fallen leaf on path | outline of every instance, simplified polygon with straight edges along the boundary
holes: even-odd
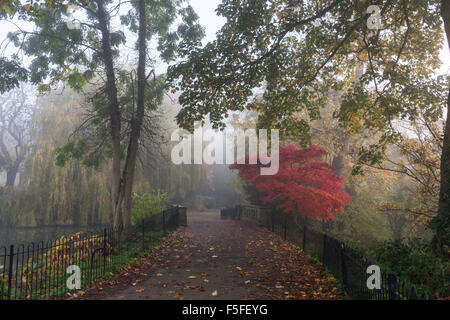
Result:
[[[216,295],[217,297],[218,293],[216,289],[215,291],[211,293],[211,296],[215,297]]]
[[[145,289],[138,289],[137,288],[136,293],[141,293],[145,291]]]

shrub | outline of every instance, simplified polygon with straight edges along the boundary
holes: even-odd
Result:
[[[145,193],[141,195],[134,193],[133,195],[134,205],[131,213],[132,223],[135,224],[139,223],[141,220],[155,215],[160,214],[167,208],[167,204],[169,200],[168,193],[161,192],[161,190],[156,190],[149,193]]]
[[[387,241],[371,249],[375,262],[379,264],[382,269],[397,276],[401,279],[417,287],[431,296],[450,297],[450,263],[447,261],[432,254],[429,243],[419,239],[415,239],[407,243],[400,241]]]

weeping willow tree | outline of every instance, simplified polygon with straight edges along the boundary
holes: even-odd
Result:
[[[66,88],[59,92],[51,92],[38,98],[30,124],[31,146],[20,175],[19,187],[15,189],[3,189],[0,199],[0,225],[17,226],[68,225],[77,226],[112,223],[110,195],[110,181],[111,159],[107,157],[96,166],[88,166],[80,160],[73,159],[62,166],[57,166],[57,149],[72,140],[74,131],[79,135],[89,135],[90,131],[82,126],[90,114],[90,107],[85,96]],[[159,143],[148,135],[144,135],[138,152],[139,162],[137,168],[136,192],[143,193],[158,189],[169,193],[171,202],[191,206],[198,206],[198,195],[208,189],[210,178],[210,171],[207,165],[184,165],[178,166],[171,163],[170,158],[171,144],[169,143],[172,130],[176,129],[175,115],[176,111],[170,100],[165,100],[156,116],[161,127]]]
[[[55,149],[67,141],[72,131],[79,125],[82,106],[83,97],[67,89],[62,92],[49,94],[39,98],[32,118],[31,125],[32,146],[21,173],[19,188],[15,190],[5,189],[0,200],[0,223],[6,225],[27,226],[104,224],[110,222],[108,171],[111,164],[105,162],[100,168],[89,168],[83,165],[77,160],[64,167],[60,167],[55,164]]]

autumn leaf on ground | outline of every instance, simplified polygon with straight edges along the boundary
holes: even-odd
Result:
[[[136,264],[123,269],[111,279],[97,284],[105,287],[101,297],[99,290],[86,290],[86,294],[82,297],[76,291],[71,293],[72,297],[65,297],[70,299],[83,298],[106,298],[122,296],[112,290],[123,290],[115,285],[125,284],[132,288],[129,298],[140,295],[145,289],[135,288],[139,282],[148,281],[149,285],[158,288],[167,288],[154,291],[151,299],[167,298],[182,299],[182,293],[175,293],[180,290],[186,294],[185,299],[200,298],[218,298],[218,289],[213,291],[214,287],[221,289],[221,298],[225,293],[227,287],[232,290],[237,286],[243,287],[249,293],[241,297],[245,299],[337,299],[336,289],[329,283],[329,279],[321,275],[321,271],[306,261],[309,258],[295,247],[276,235],[271,235],[264,229],[258,228],[249,233],[241,232],[235,235],[243,237],[244,244],[241,252],[228,243],[222,244],[204,241],[199,245],[189,233],[184,233],[183,240],[173,236],[167,237],[164,244],[143,260],[139,260]],[[226,270],[215,265],[228,265],[229,259],[234,257],[238,252],[245,260],[235,260]],[[229,274],[239,275],[238,281],[230,283]],[[197,282],[188,279],[198,279],[205,287],[199,286]],[[214,250],[216,246],[220,252],[220,256],[209,248]],[[201,238],[203,230],[196,234]],[[223,236],[228,237],[229,232],[224,232]],[[184,248],[189,248],[189,255]],[[145,295],[150,293],[150,288]],[[201,249],[197,255],[197,249]],[[139,281],[134,277],[140,277]]]

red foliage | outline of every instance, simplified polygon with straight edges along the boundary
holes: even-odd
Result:
[[[274,175],[260,175],[260,168],[267,166],[260,164],[249,164],[248,155],[244,164],[231,164],[230,169],[239,169],[239,176],[245,181],[255,186],[258,192],[263,195],[262,201],[266,204],[271,204],[284,213],[300,213],[303,217],[314,218],[320,218],[325,221],[334,220],[334,214],[338,212],[342,213],[346,205],[351,202],[351,197],[344,190],[344,179],[334,174],[331,166],[324,162],[316,159],[327,154],[325,150],[315,145],[305,149],[298,149],[292,145],[280,147],[279,156],[279,172]]]

